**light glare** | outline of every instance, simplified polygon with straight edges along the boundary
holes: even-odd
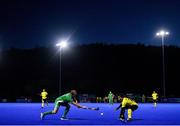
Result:
[[[161,32],[156,33],[156,36],[162,36],[169,35],[169,32],[167,32],[163,30],[159,31]]]
[[[165,33],[166,32],[162,31],[159,33],[163,36]]]
[[[67,42],[65,41],[61,41],[61,42],[56,44],[56,46],[58,46],[62,48],[68,47],[67,46]]]

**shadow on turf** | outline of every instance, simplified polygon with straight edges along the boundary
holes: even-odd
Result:
[[[70,120],[87,120],[89,119],[81,118],[67,118]]]
[[[55,120],[62,121],[75,120],[87,120],[89,119],[81,118],[68,118],[68,120],[55,119],[43,119],[46,120]]]
[[[134,121],[140,121],[144,119],[134,119],[134,118],[129,122]]]

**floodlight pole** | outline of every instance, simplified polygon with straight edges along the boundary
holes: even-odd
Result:
[[[161,36],[162,44],[162,62],[163,76],[163,95],[165,99],[166,95],[166,86],[165,83],[166,85],[165,74],[165,64],[164,51],[165,46],[164,45],[164,35]]]
[[[156,33],[157,36],[161,36],[162,48],[162,72],[163,76],[162,74],[163,78],[162,76],[163,80],[162,78],[163,82],[163,97],[166,98],[166,86],[165,83],[166,85],[165,76],[165,71],[166,73],[165,68],[165,56],[164,51],[165,53],[164,49],[165,51],[164,40],[165,36],[170,34],[169,33],[169,32],[162,30],[160,32]]]
[[[59,83],[59,95],[61,95],[61,89],[62,85],[61,87],[62,82],[61,77],[61,52],[62,54],[61,50],[62,52],[62,48],[61,45],[59,49],[60,49],[59,53],[60,51],[60,58],[59,56],[60,60],[60,70],[59,68],[60,72],[59,78],[60,76]]]
[[[62,77],[61,68],[61,62],[62,58],[61,60],[62,56],[61,58],[62,52],[62,48],[65,48],[67,46],[67,42],[66,41],[62,41],[58,43],[57,42],[56,46],[59,47],[59,54],[60,52],[59,56],[59,60],[60,64],[59,73],[60,74],[59,77],[60,77],[59,82],[59,95],[61,95],[62,91],[61,93],[62,89],[62,79],[61,75]]]

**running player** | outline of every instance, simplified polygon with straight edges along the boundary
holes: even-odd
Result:
[[[113,105],[113,102],[114,94],[110,91],[108,95],[109,103],[109,104]]]
[[[42,108],[44,108],[44,103],[46,102],[47,107],[48,106],[47,97],[48,94],[45,90],[44,88],[43,91],[42,91],[40,96],[42,97]]]
[[[158,96],[158,94],[154,91],[153,90],[152,97],[154,105],[154,107],[156,107]]]
[[[79,108],[87,108],[86,106],[82,106],[79,104],[78,103],[76,99],[77,92],[75,91],[77,90],[71,90],[70,93],[68,93],[58,97],[57,99],[56,97],[54,110],[42,113],[41,114],[41,119],[42,119],[47,115],[51,114],[55,114],[57,113],[60,106],[65,106],[66,108],[62,117],[61,116],[61,120],[67,120],[66,116],[68,113],[70,109],[70,105],[67,103],[70,103],[78,107]]]
[[[133,100],[125,96],[121,95],[120,98],[121,104],[114,110],[119,110],[117,109],[121,108],[120,117],[118,118],[122,121],[125,121],[125,116],[124,116],[126,108],[128,111],[128,116],[127,121],[128,121],[132,120],[132,112],[138,108],[138,104]]]

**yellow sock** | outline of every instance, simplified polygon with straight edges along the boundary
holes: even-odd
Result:
[[[156,107],[156,103],[154,103],[154,107]]]
[[[128,119],[132,118],[132,110],[130,109],[128,109]]]
[[[44,108],[44,101],[42,99],[42,108]]]

